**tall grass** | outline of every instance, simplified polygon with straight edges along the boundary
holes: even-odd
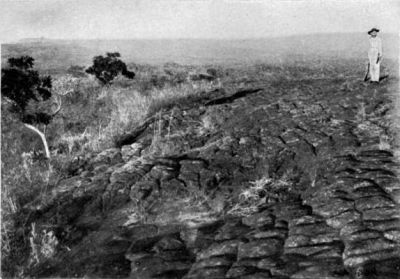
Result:
[[[108,104],[113,108],[108,122],[106,126],[91,127],[87,129],[80,135],[73,136],[68,134],[62,136],[61,141],[67,142],[69,149],[74,146],[74,142],[80,142],[81,149],[87,151],[91,150],[96,151],[112,146],[114,139],[132,129],[147,117],[153,115],[162,110],[169,109],[175,106],[184,105],[191,98],[195,98],[204,92],[212,90],[220,85],[204,81],[190,81],[182,84],[172,85],[167,85],[161,88],[154,87],[148,92],[144,93],[136,89],[126,88],[121,88],[114,86],[107,87],[102,90],[102,95],[97,98],[101,99],[103,98],[112,103]]]

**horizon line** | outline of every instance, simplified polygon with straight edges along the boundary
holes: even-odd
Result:
[[[236,37],[175,37],[147,37],[113,38],[62,38],[40,37],[29,37],[12,40],[8,41],[0,42],[2,44],[22,43],[29,40],[36,41],[85,41],[100,41],[131,40],[215,40],[219,41],[230,40],[258,40],[274,38],[274,39],[283,38],[297,37],[301,36],[324,35],[333,35],[338,34],[342,35],[347,34],[363,34],[364,32],[358,31],[354,31],[352,32],[326,32],[304,33],[299,33],[287,35],[275,35],[259,37],[242,37],[244,38]],[[384,34],[388,34],[395,35],[400,33],[392,32],[383,33]],[[365,32],[365,35],[367,36],[369,35]]]

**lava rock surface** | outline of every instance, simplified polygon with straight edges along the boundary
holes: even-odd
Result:
[[[349,81],[342,79],[315,79],[274,84],[270,82],[249,84],[249,89],[231,93],[220,90],[209,92],[192,104],[160,112],[146,119],[138,128],[119,140],[117,147],[80,158],[76,175],[60,182],[54,194],[44,205],[36,206],[32,203],[28,222],[54,229],[59,240],[59,252],[53,260],[35,267],[31,273],[38,277],[60,276],[64,277],[153,278],[248,278],[304,279],[309,278],[400,278],[400,184],[397,175],[398,164],[392,150],[382,143],[382,135],[390,135],[390,121],[387,115],[392,108],[391,92],[396,83],[390,80],[378,87],[351,80],[353,91],[343,90],[340,85]],[[274,181],[285,181],[285,187],[265,191],[256,211],[245,215],[230,214],[229,209],[239,202],[243,188],[265,176]]]

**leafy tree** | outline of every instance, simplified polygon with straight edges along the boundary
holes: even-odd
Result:
[[[54,107],[51,103],[52,95],[51,91],[52,87],[52,81],[50,76],[40,76],[38,72],[33,70],[34,58],[27,56],[22,56],[18,58],[9,58],[8,63],[9,67],[2,69],[1,86],[2,97],[11,104],[10,111],[16,114],[26,127],[37,133],[41,137],[45,150],[46,157],[50,158],[49,150],[46,138],[44,132],[40,131],[41,126],[45,129],[52,119],[61,109],[61,99],[58,100],[57,108],[53,111]]]
[[[106,57],[100,56],[95,56],[93,59],[93,65],[86,70],[87,73],[97,76],[95,77],[100,80],[104,85],[111,84],[113,79],[120,73],[131,80],[135,77],[135,73],[128,70],[125,63],[119,59],[121,55],[117,52],[112,53],[106,53]]]

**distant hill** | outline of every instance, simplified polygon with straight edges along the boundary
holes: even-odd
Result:
[[[366,52],[368,48],[368,35],[360,33],[340,33],[338,34],[324,34],[302,35],[275,38],[236,40],[195,39],[157,40],[53,40],[41,38],[23,40],[17,43],[2,45],[2,61],[10,57],[21,55],[30,55],[34,57],[39,68],[50,70],[65,69],[72,65],[89,65],[93,56],[113,51],[119,51],[126,62],[158,64],[158,63],[173,62],[184,64],[197,64],[220,63],[224,64],[253,62],[257,61],[272,62],[299,59],[320,58],[366,58]],[[399,38],[394,34],[382,34],[385,58],[398,58]]]

